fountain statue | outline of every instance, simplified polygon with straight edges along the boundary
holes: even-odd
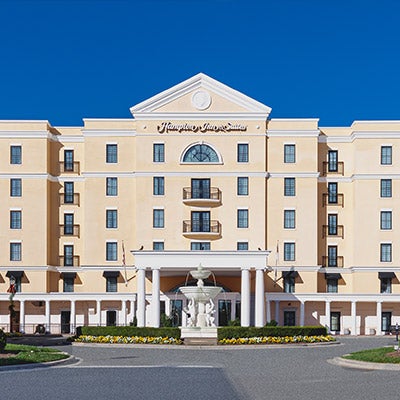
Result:
[[[178,288],[189,301],[187,306],[184,310],[188,317],[186,327],[181,327],[181,336],[186,344],[205,344],[216,343],[217,339],[217,329],[214,322],[215,307],[213,300],[220,292],[223,288],[216,286],[204,286],[204,280],[210,276],[211,271],[204,269],[200,263],[196,270],[190,271],[191,276],[197,280],[197,286],[185,286]]]

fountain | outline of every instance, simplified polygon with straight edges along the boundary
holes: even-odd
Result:
[[[181,327],[181,336],[184,340],[185,344],[217,344],[217,328],[214,322],[215,309],[213,300],[220,292],[223,288],[216,286],[204,286],[204,279],[208,278],[212,271],[204,269],[200,263],[196,270],[190,271],[191,276],[197,280],[197,286],[185,286],[178,288],[185,296],[189,300],[188,305],[184,309],[188,317],[187,327]]]

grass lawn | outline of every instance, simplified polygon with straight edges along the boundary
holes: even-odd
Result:
[[[0,355],[0,366],[11,365],[17,365],[35,363],[40,363],[59,360],[64,359],[70,356],[57,350],[49,348],[32,346],[12,344],[7,344],[4,351]]]
[[[391,347],[386,347],[361,351],[349,354],[342,357],[342,358],[361,361],[380,363],[400,364],[400,351],[395,351],[392,345]]]

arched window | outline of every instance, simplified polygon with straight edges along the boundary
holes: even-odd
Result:
[[[210,146],[206,144],[195,144],[188,148],[185,153],[182,159],[182,162],[191,163],[219,163],[220,159],[216,151]]]

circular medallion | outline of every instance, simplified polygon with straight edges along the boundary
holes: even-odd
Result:
[[[199,110],[204,110],[208,108],[210,106],[211,102],[211,97],[209,93],[205,91],[196,91],[192,96],[192,103],[195,108]]]

